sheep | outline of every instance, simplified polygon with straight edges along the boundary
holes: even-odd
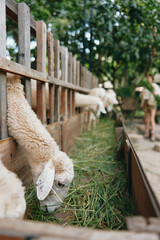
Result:
[[[92,120],[95,128],[96,121],[99,117],[101,112],[104,113],[106,113],[102,100],[98,97],[76,93],[75,96],[75,106],[78,107],[86,107],[87,110],[92,110],[89,112],[89,116],[88,129],[90,129]]]
[[[85,107],[93,112],[96,117],[99,117],[101,112],[104,113],[106,113],[106,111],[105,111],[103,103],[100,98],[93,96],[86,95],[78,93],[76,93],[75,96],[75,107]]]
[[[30,165],[34,184],[36,188],[37,196],[40,202],[41,209],[44,211],[53,211],[60,206],[66,195],[74,176],[73,164],[71,159],[67,155],[67,154],[61,151],[55,141],[46,129],[42,124],[35,113],[31,108],[24,96],[23,85],[19,83],[13,83],[11,84],[7,84],[8,115],[8,129],[10,134],[18,143],[25,152],[27,156],[29,164]],[[56,191],[58,195],[54,195]]]
[[[111,89],[110,89],[106,91],[105,106],[106,107],[108,112],[111,112],[113,109],[113,105],[117,105],[118,104],[118,100],[116,98],[116,93]]]
[[[97,88],[99,87],[91,89],[90,93],[89,94],[89,95],[98,97],[102,100],[103,104],[105,104],[106,94],[106,92],[104,88]]]
[[[106,107],[108,112],[109,112],[113,110],[113,106],[114,104],[118,104],[118,101],[117,101],[115,92],[111,89],[107,90],[107,91],[103,88],[94,88],[90,91],[90,95],[92,96],[96,96],[99,97],[102,101],[105,107],[105,109]]]
[[[26,204],[24,195],[25,193],[25,189],[22,185],[21,179],[17,178],[16,174],[10,171],[4,166],[0,156],[0,219],[8,218],[17,219],[22,219],[24,215],[26,208]]]

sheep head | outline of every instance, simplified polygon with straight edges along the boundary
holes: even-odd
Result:
[[[39,176],[36,182],[37,196],[40,201],[40,206],[43,211],[52,212],[61,205],[62,202],[66,196],[70,185],[73,179],[74,175],[73,165],[72,161],[65,153],[60,151],[58,155],[57,153],[56,159],[51,159],[46,163],[44,168],[40,175]]]

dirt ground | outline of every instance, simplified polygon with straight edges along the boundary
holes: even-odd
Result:
[[[126,128],[132,143],[136,150],[138,156],[140,160],[145,172],[151,186],[154,192],[159,203],[160,205],[160,156],[160,152],[154,150],[155,145],[158,145],[159,151],[160,149],[160,124],[156,124],[156,141],[151,143],[150,139],[145,139],[143,138],[144,130],[144,120],[142,119],[136,119],[132,122],[126,121]]]

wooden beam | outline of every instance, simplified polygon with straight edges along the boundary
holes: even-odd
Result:
[[[72,57],[72,84],[76,85],[76,58],[74,57]]]
[[[80,62],[78,61],[76,61],[76,85],[79,86],[80,84]]]
[[[54,120],[55,122],[59,122],[60,120],[60,116],[61,102],[61,87],[59,86],[55,86],[55,94],[54,109]]]
[[[55,93],[54,110],[54,120],[56,121],[60,121],[60,117],[61,111],[60,113],[61,107],[61,86],[57,86],[59,85],[55,86]],[[55,73],[55,77],[58,81],[60,78],[59,72],[60,68],[60,45],[59,40],[54,40],[54,61]]]
[[[46,24],[42,21],[37,21],[36,24],[36,28],[37,46],[37,70],[45,73],[46,71]],[[46,108],[45,89],[45,83],[38,81],[37,84],[37,114],[38,116],[41,120],[43,124],[46,124]]]
[[[26,66],[30,68],[30,27],[30,8],[24,3],[19,3],[18,6],[18,59],[19,63]],[[24,79],[24,87],[25,89],[26,97],[30,105],[32,105],[31,87],[31,83],[30,79],[26,79],[28,78]]]
[[[62,80],[67,83],[68,79],[68,49],[65,47],[61,47],[62,65]],[[62,111],[63,119],[66,120],[68,115],[68,106],[67,108],[68,104],[68,90],[67,88],[63,88],[62,91],[62,99],[61,103],[62,107],[61,106]]]
[[[54,47],[53,42],[53,34],[50,32],[47,33],[47,38],[48,54],[48,72],[49,76],[53,77],[54,75],[54,67],[53,65],[54,61],[53,56],[54,58],[53,53],[53,45]]]
[[[50,123],[53,123],[54,121],[54,106],[55,92],[55,85],[51,84],[49,84],[49,115]]]
[[[0,72],[0,137],[1,139],[6,138],[8,137],[7,122],[7,101],[6,82],[6,75],[4,72]],[[5,0],[1,0],[0,3],[0,32],[1,36],[0,51],[0,56],[5,58],[6,56],[6,11]]]
[[[0,56],[0,70],[4,72],[8,72],[22,76],[29,78],[31,78],[39,81],[46,82],[64,87],[78,91],[86,93],[89,93],[90,90],[79,86],[79,87],[74,85],[71,83],[65,82],[49,76],[45,73],[34,70],[22,65],[15,62],[9,60],[5,58]]]
[[[68,54],[68,82],[71,83],[72,83],[72,54],[70,51]]]

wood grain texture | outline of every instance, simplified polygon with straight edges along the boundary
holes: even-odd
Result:
[[[72,83],[72,54],[70,51],[68,54],[68,82],[71,83]]]
[[[82,132],[84,128],[84,113],[82,113],[77,115],[76,115],[70,118],[62,123],[62,150],[68,153],[71,149],[75,141],[77,136],[79,136]]]
[[[21,64],[26,66],[30,68],[30,27],[30,8],[24,3],[19,3],[18,6],[18,62]],[[31,92],[31,83],[30,79],[25,78],[24,81],[24,87],[26,95],[26,97],[30,105],[32,105]]]
[[[47,39],[48,55],[48,72],[49,76],[54,77],[54,54],[53,49],[54,45],[53,40],[54,42],[53,38],[53,34],[50,32],[48,32],[47,35]]]
[[[21,237],[25,235],[27,240],[27,236],[31,236],[36,237],[37,240],[49,240],[53,239],[58,240],[87,240],[98,240],[96,239],[105,240],[155,240],[159,240],[159,238],[158,234],[145,232],[139,232],[139,233],[132,231],[112,231],[96,230],[84,228],[73,227],[69,226],[65,227],[58,225],[47,223],[37,222],[26,220],[0,220],[0,231],[1,235],[6,235],[21,236]]]
[[[53,123],[54,121],[54,106],[55,92],[55,85],[51,84],[49,84],[49,115],[50,123]]]
[[[7,101],[6,82],[6,74],[1,72],[0,73],[0,131],[0,138],[2,139],[8,137],[7,124],[6,120],[7,118]],[[1,57],[5,57],[6,55],[6,13],[5,4],[5,0],[1,0],[0,3],[0,32],[1,36],[0,41],[1,39],[0,46],[0,55]]]
[[[30,169],[29,165],[28,164],[27,157],[20,147],[18,145],[11,137],[0,141],[0,154],[2,157],[2,161],[7,168],[9,170],[15,172],[22,181],[23,182],[25,186],[29,186],[31,184],[32,180]]]
[[[55,86],[55,93],[54,108],[54,120],[55,122],[60,121],[61,114],[60,110],[61,112],[61,86]]]
[[[79,86],[80,84],[80,62],[78,61],[76,61],[76,85]]]
[[[69,89],[73,89],[77,91],[80,91],[85,93],[89,93],[90,91],[90,90],[85,88],[76,86],[71,83],[65,82],[52,77],[45,73],[31,69],[27,67],[17,63],[9,60],[5,58],[0,56],[0,70],[4,72],[8,72],[22,76],[29,78],[31,78],[39,81],[46,82],[64,87],[68,88]]]
[[[36,24],[36,28],[37,46],[37,70],[45,73],[46,71],[46,24],[42,21],[37,21]],[[38,81],[37,82],[37,114],[39,118],[41,120],[43,124],[46,124],[46,108],[45,89],[45,83]]]

